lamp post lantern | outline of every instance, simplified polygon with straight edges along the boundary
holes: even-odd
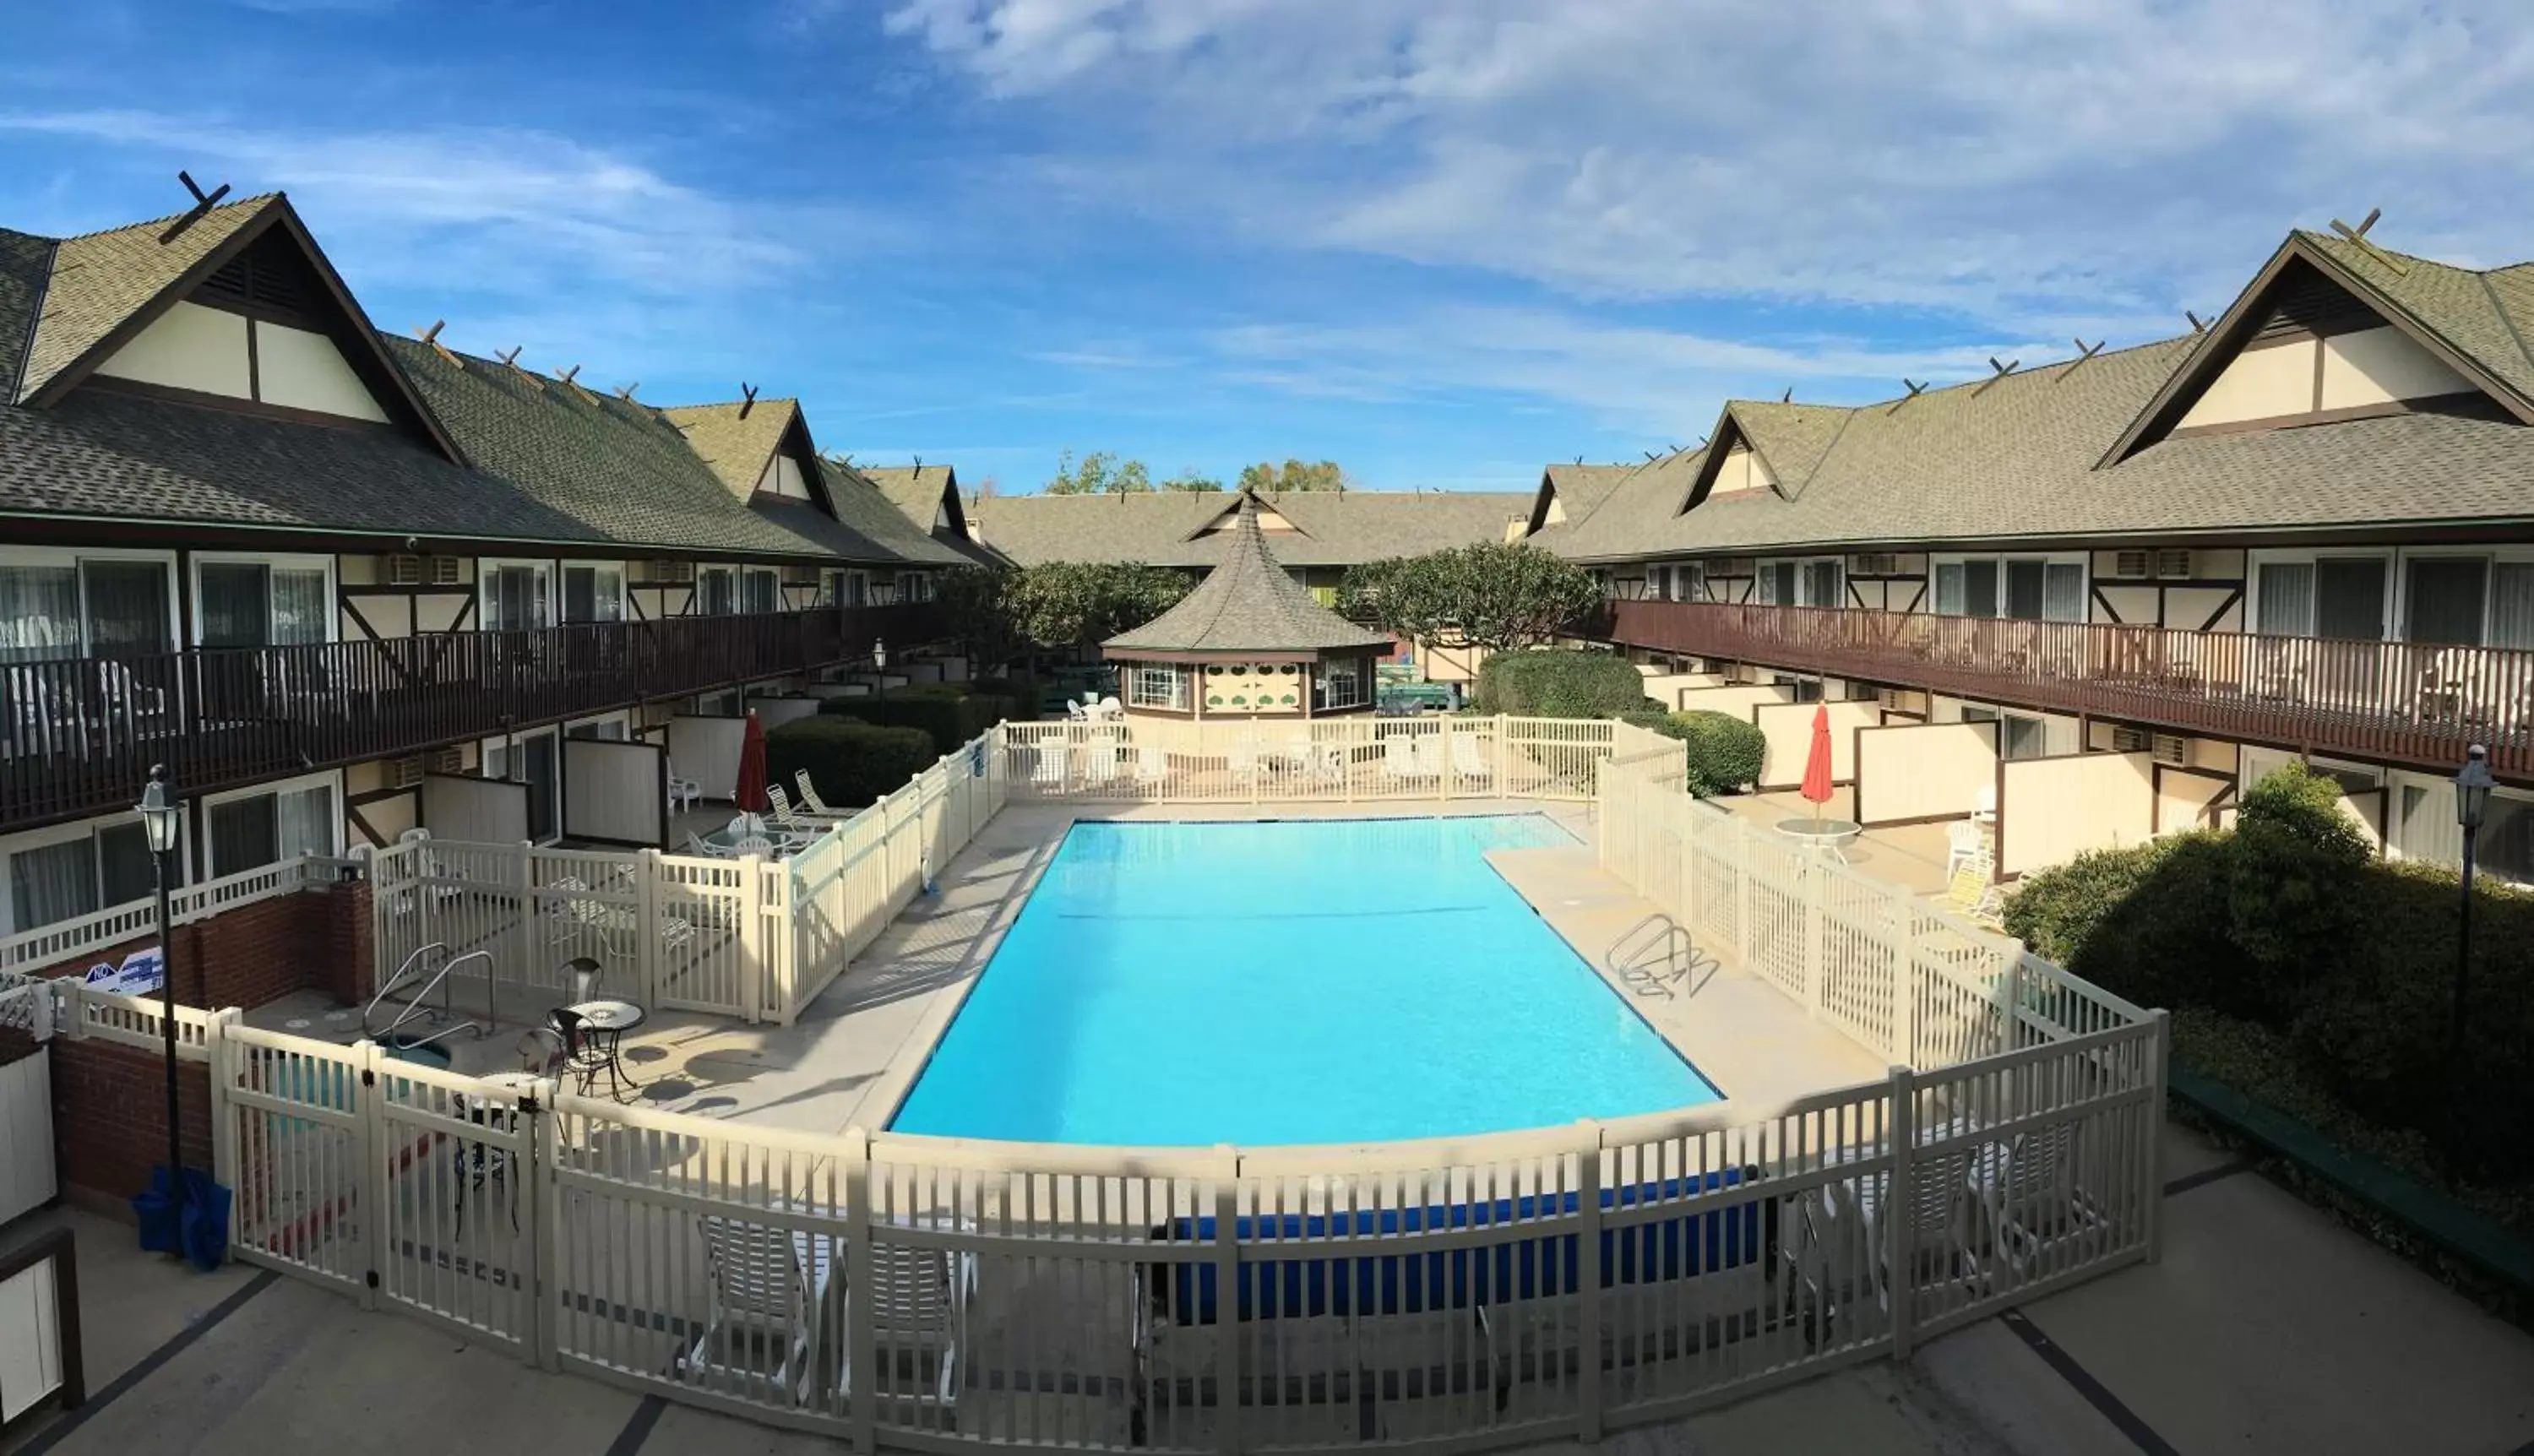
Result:
[[[175,972],[170,904],[170,859],[176,849],[183,809],[164,781],[161,765],[153,765],[138,810],[155,873],[156,918],[160,940],[161,1004],[168,1150],[170,1234],[180,1257],[182,1253],[181,1213],[185,1195],[179,1109],[177,1023],[174,993]]]
[[[888,655],[884,639],[875,639],[872,650],[875,670],[878,710],[877,716],[882,723],[886,724],[886,672]]]
[[[2495,779],[2488,766],[2486,746],[2473,745],[2455,778],[2457,821],[2461,831],[2461,859],[2458,947],[2451,1003],[2448,1063],[2456,1094],[2456,1111],[2460,1113],[2465,1077],[2463,1045],[2466,1023],[2472,930],[2477,834],[2483,824]]]

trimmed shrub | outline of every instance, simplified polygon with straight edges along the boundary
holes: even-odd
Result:
[[[861,808],[897,789],[937,759],[930,735],[915,728],[875,726],[843,715],[822,714],[780,725],[766,733],[768,780],[789,787],[797,770],[808,769],[822,801],[836,809]]]
[[[2041,954],[2129,1000],[2146,1005],[2205,1004],[2231,1008],[2242,1003],[2240,954],[2227,940],[2230,838],[2205,832],[2171,836],[2143,845],[2086,853],[2063,865],[2024,878],[2002,911],[2006,930]]]
[[[1738,793],[1756,784],[1765,758],[1765,734],[1749,720],[1714,710],[1694,710],[1669,713],[1662,731],[1686,743],[1690,791],[1700,797]]]
[[[1606,718],[1647,707],[1642,676],[1633,664],[1613,654],[1594,651],[1539,649],[1491,654],[1480,667],[1475,703],[1481,713],[1565,718]]]
[[[2339,810],[2340,786],[2333,780],[2293,761],[2267,774],[2246,791],[2234,839],[2228,886],[2231,941],[2244,953],[2246,982],[2237,1010],[2276,1024],[2291,1016],[2316,985],[2330,977],[2364,929],[2355,923],[2356,882],[2374,852],[2354,822]]]
[[[877,696],[823,700],[820,712],[883,726],[913,728],[925,732],[935,748],[936,758],[953,752],[1013,713],[1009,698],[970,694],[963,686],[925,684],[890,689],[884,699]]]

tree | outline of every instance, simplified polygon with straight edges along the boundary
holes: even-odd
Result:
[[[1052,562],[1030,567],[1007,576],[1002,599],[1015,632],[1038,647],[1090,649],[1111,637],[1148,622],[1177,603],[1194,585],[1183,572],[1138,563]]]
[[[1237,481],[1239,489],[1266,492],[1345,491],[1353,486],[1352,480],[1337,462],[1325,458],[1312,464],[1290,456],[1281,467],[1265,461],[1243,467]]]
[[[1161,482],[1160,490],[1170,492],[1202,493],[1220,493],[1225,489],[1219,479],[1201,474],[1192,469],[1183,469],[1176,474]]]
[[[935,597],[949,633],[977,663],[999,667],[1013,656],[1019,637],[1006,596],[1014,573],[983,565],[959,565],[935,573],[934,582]]]
[[[1418,642],[1450,649],[1480,648],[1501,652],[1545,641],[1599,603],[1600,590],[1591,574],[1546,552],[1520,544],[1481,543],[1412,558],[1393,558],[1351,568],[1341,588],[1341,604],[1370,611],[1385,629]]]
[[[1060,454],[1058,472],[1045,486],[1046,493],[1052,495],[1147,493],[1154,490],[1144,461],[1134,459],[1121,460],[1112,452],[1091,452],[1077,462],[1070,451]]]

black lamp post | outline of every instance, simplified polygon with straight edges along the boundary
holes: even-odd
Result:
[[[872,651],[875,669],[878,706],[877,716],[883,725],[887,722],[885,706],[886,697],[886,682],[887,650],[883,639],[875,639]]]
[[[2477,834],[2482,826],[2495,778],[2487,765],[2487,748],[2476,744],[2469,749],[2467,759],[2455,776],[2456,812],[2462,838],[2458,948],[2451,1007],[2449,1066],[2456,1090],[2458,1113],[2461,1108],[2462,1089],[2466,1086],[2463,1048],[2469,975]]]
[[[177,1027],[170,892],[170,859],[177,845],[183,808],[165,783],[160,765],[152,765],[143,799],[137,807],[155,871],[156,913],[160,941],[161,1001],[168,1150],[170,1231],[178,1253],[182,1254],[181,1212],[185,1196],[179,1105]]]

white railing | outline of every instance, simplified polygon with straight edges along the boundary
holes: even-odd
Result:
[[[1945,1066],[2074,1036],[2145,1023],[2150,1013],[2030,953],[2012,938],[1990,933],[1892,884],[1870,879],[1682,792],[1679,776],[1658,765],[1612,761],[1600,776],[1598,845],[1602,865],[1686,927],[1699,942],[1728,957],[1878,1055],[1919,1068]]]
[[[145,898],[0,939],[0,972],[35,972],[60,969],[86,957],[144,940],[156,940],[158,932],[155,898]],[[170,915],[176,925],[204,919],[252,902],[294,892],[311,885],[335,882],[342,873],[342,861],[305,855],[207,881],[171,888]]]
[[[1569,1437],[1678,1416],[1864,1358],[1906,1355],[1917,1340],[2154,1253],[2161,1018],[1807,1098],[1762,1118],[1729,1107],[1447,1141],[1352,1148],[1131,1149],[784,1132],[425,1071],[380,1054],[244,1029],[225,1011],[213,1025],[215,1148],[234,1199],[236,1252],[555,1368],[878,1449],[1020,1444],[1194,1452],[1437,1440],[1474,1448]]]
[[[1086,723],[1006,724],[1003,728],[1013,798],[1166,803],[1343,803],[1405,799],[1591,799],[1599,766],[1616,754],[1679,756],[1684,749],[1661,735],[1611,720],[1499,717],[1340,718],[1178,721],[1137,718]]]
[[[568,963],[582,956],[598,961],[609,992],[652,1007],[789,1023],[917,896],[1004,802],[998,729],[946,756],[889,796],[844,819],[790,856],[724,859],[659,853],[557,849],[420,838],[377,852],[371,859],[374,962],[382,982],[425,946],[440,945],[451,958],[481,950],[493,986],[560,993],[569,989]]]

